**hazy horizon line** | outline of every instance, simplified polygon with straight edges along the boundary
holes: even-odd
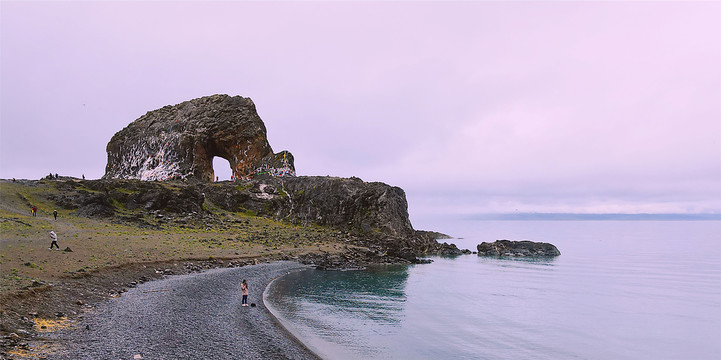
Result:
[[[467,220],[658,220],[681,221],[721,220],[721,213],[594,213],[550,212],[546,213],[542,212],[520,212],[516,213],[481,213],[463,216]]]

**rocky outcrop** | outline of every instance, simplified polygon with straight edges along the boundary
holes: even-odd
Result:
[[[161,181],[175,179],[195,179],[209,182],[215,178],[212,161],[215,156],[225,158],[229,162],[235,179],[244,179],[260,173],[276,176],[295,176],[293,155],[289,152],[274,153],[267,139],[265,125],[258,115],[251,99],[238,96],[214,95],[188,101],[172,106],[167,106],[147,113],[114,135],[107,146],[108,160],[104,179],[133,179]]]
[[[426,254],[454,255],[460,251],[455,245],[439,244],[435,239],[443,234],[415,231],[410,223],[405,194],[402,189],[377,182],[368,183],[356,178],[316,177],[296,177],[292,154],[286,151],[274,154],[267,140],[266,129],[250,99],[237,96],[213,95],[150,111],[113,136],[107,146],[108,162],[105,175],[101,181],[84,181],[83,185],[91,190],[70,191],[52,196],[56,203],[83,216],[112,216],[122,212],[121,221],[136,221],[138,226],[162,226],[158,222],[150,223],[143,218],[150,211],[155,218],[182,219],[186,223],[201,223],[208,227],[210,214],[208,207],[272,218],[305,226],[317,225],[338,229],[355,243],[368,249],[380,262],[393,258],[411,262],[419,262],[418,256]],[[212,161],[215,156],[229,160],[235,182],[214,183]],[[159,181],[174,180],[171,187],[158,183],[138,182],[134,179]],[[334,267],[338,259],[324,261]],[[126,215],[136,210],[147,212]],[[161,212],[174,214],[167,217]]]
[[[416,234],[427,238],[435,240],[446,239],[452,239],[452,237],[446,234],[440,233],[441,232],[430,231],[420,230],[416,230]]]
[[[299,256],[298,261],[303,264],[315,266],[318,270],[360,270],[371,264],[398,263],[399,259],[386,256],[382,253],[378,253],[370,250],[365,250],[354,248],[348,248],[345,252],[332,254],[326,253],[309,253]],[[401,260],[401,262],[411,263],[411,261]]]
[[[261,177],[251,180],[217,183],[201,182],[151,182],[135,180],[109,180],[63,181],[54,182],[59,191],[48,198],[64,209],[74,210],[77,215],[92,217],[104,217],[115,216],[118,221],[131,222],[141,227],[158,227],[158,222],[149,222],[145,214],[168,221],[182,221],[182,225],[209,227],[219,226],[219,222],[213,219],[213,213],[205,209],[212,208],[237,213],[267,217],[303,226],[322,226],[336,229],[353,244],[365,247],[374,253],[380,260],[375,262],[386,262],[393,258],[411,262],[419,262],[418,257],[427,254],[451,255],[448,250],[458,250],[454,245],[441,245],[435,239],[436,233],[415,231],[410,223],[405,194],[402,189],[377,182],[367,183],[358,178],[309,177],[276,178],[270,177]]]
[[[195,186],[183,186],[176,188],[167,187],[158,183],[127,180],[90,180],[81,182],[69,181],[57,183],[58,193],[49,195],[49,199],[62,208],[75,211],[75,215],[92,218],[96,217],[107,218],[115,215],[118,208],[126,210],[141,210],[147,212],[162,211],[175,214],[201,212],[204,199],[202,192]]]
[[[266,178],[237,182],[233,184],[214,183],[198,185],[209,201],[222,209],[235,212],[251,212],[256,215],[276,218],[304,226],[315,225],[328,226],[360,234],[370,235],[375,234],[400,237],[414,237],[415,232],[409,220],[405,192],[400,188],[377,182],[367,183],[358,178],[316,177],[295,177],[282,179],[276,178]]]
[[[560,251],[552,244],[540,242],[524,241],[496,240],[498,241],[491,243],[484,242],[478,245],[477,244],[478,256],[502,256],[525,257],[551,257],[560,255]]]

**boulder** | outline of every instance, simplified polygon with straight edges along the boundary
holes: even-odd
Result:
[[[497,240],[493,243],[488,243],[484,242],[478,245],[477,244],[478,256],[502,256],[525,257],[551,257],[560,255],[560,251],[552,244],[540,242],[524,241]]]
[[[437,251],[437,255],[442,256],[457,256],[465,254],[464,250],[459,249],[455,244],[449,244],[445,242],[443,242],[443,243],[439,245]]]
[[[265,125],[258,115],[251,99],[238,96],[212,95],[151,111],[142,116],[114,135],[106,147],[108,159],[104,179],[135,179],[161,181],[175,179],[195,179],[203,181],[214,181],[213,158],[217,156],[227,160],[236,179],[247,178],[257,174],[268,174],[274,176],[295,176],[294,160],[291,152],[274,153],[267,139]]]

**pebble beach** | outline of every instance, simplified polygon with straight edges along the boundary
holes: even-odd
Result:
[[[319,359],[284,329],[267,309],[262,300],[264,289],[273,279],[291,272],[309,268],[294,262],[282,261],[235,268],[215,269],[200,273],[171,277],[142,284],[119,297],[104,303],[86,314],[74,329],[53,334],[69,347],[53,357],[60,359],[279,359]],[[257,306],[241,307],[240,284],[244,278],[248,281],[250,291],[249,302]]]

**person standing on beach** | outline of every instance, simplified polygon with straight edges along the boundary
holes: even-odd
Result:
[[[242,282],[241,286],[242,294],[242,306],[247,307],[248,305],[247,301],[248,297],[248,286],[246,281],[245,278]]]
[[[57,210],[54,210],[53,213],[54,219],[57,220],[57,216],[58,214]]]
[[[59,246],[57,242],[57,236],[55,232],[54,231],[50,231],[50,236],[52,241],[49,249],[52,250],[54,245],[59,251]]]

